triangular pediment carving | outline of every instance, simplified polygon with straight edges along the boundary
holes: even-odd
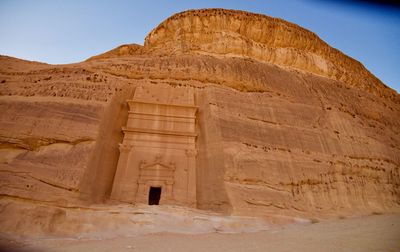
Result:
[[[157,163],[152,163],[148,164],[142,163],[140,167],[140,169],[145,170],[165,170],[174,171],[175,169],[175,165],[172,163],[169,164],[171,165],[167,165],[162,163],[156,162]]]

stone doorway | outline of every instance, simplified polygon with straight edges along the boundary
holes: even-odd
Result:
[[[159,203],[161,196],[162,188],[160,187],[150,187],[149,193],[148,204],[151,205],[159,205]]]

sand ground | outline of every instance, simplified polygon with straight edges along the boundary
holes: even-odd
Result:
[[[118,237],[110,239],[93,240],[63,239],[8,240],[3,237],[3,243],[8,244],[8,249],[14,248],[18,251],[133,251],[205,251],[209,252],[216,251],[353,251],[400,251],[400,213],[390,215],[375,215],[357,218],[332,220],[306,225],[294,225],[261,232],[228,234],[214,233],[193,235],[185,234],[163,233],[152,234],[129,237]]]

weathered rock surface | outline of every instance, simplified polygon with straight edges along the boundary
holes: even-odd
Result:
[[[87,61],[103,59],[123,57],[135,55],[140,55],[143,47],[141,45],[133,44],[129,44],[125,45],[122,45],[107,52],[89,58]]]
[[[369,214],[373,212],[400,212],[400,96],[393,90],[389,89],[359,63],[329,46],[312,33],[286,21],[238,11],[214,10],[199,10],[186,12],[172,16],[149,34],[143,47],[132,45],[123,46],[79,64],[52,65],[0,56],[0,204],[2,211],[3,232],[23,233],[24,224],[19,226],[6,217],[14,218],[12,204],[25,204],[32,214],[39,208],[43,216],[49,208],[49,216],[57,215],[60,209],[64,226],[70,216],[62,214],[63,209],[74,209],[93,203],[107,203],[111,193],[119,156],[119,145],[124,137],[120,129],[127,124],[128,113],[127,100],[133,97],[136,87],[144,86],[192,89],[198,109],[196,127],[197,134],[196,181],[197,208],[244,216],[282,216],[307,218]],[[52,232],[52,227],[43,227],[44,232]],[[44,225],[55,225],[50,221],[43,221]]]
[[[275,64],[280,66],[289,67],[324,76],[333,79],[342,81],[350,85],[384,96],[395,97],[395,93],[374,76],[360,63],[328,45],[313,33],[292,23],[283,20],[241,11],[217,9],[206,9],[179,13],[169,18],[152,31],[146,38],[144,47],[150,51],[161,52],[168,55],[175,54],[203,54],[228,57],[246,57]]]

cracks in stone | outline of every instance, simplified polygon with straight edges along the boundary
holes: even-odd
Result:
[[[261,119],[253,117],[247,116],[247,118],[251,120],[258,121],[265,123],[276,125],[280,125],[281,124],[276,122],[263,119]]]
[[[3,140],[1,141],[0,139],[0,148],[4,148],[21,149],[32,151],[37,151],[39,148],[48,146],[54,144],[67,144],[75,146],[81,143],[94,141],[94,139],[89,138],[85,138],[73,140],[68,141],[68,140],[53,139],[43,138],[27,138],[23,139],[15,139],[14,143],[11,139],[8,141]]]
[[[72,192],[79,192],[79,189],[70,187],[66,187],[66,186],[59,185],[53,182],[42,180],[44,179],[40,179],[30,175],[31,178],[47,185],[60,189],[66,190]]]
[[[63,208],[68,209],[87,210],[93,210],[97,210],[89,207],[77,206],[71,206],[61,205],[59,204],[59,200],[42,200],[24,197],[21,196],[8,194],[4,193],[0,193],[0,200],[3,199],[7,199],[16,201],[29,202],[30,204],[43,205],[53,207]]]
[[[226,182],[237,185],[238,186],[244,186],[249,188],[250,186],[255,187],[255,186],[260,187],[266,187],[269,189],[276,191],[287,193],[289,193],[289,190],[281,189],[283,188],[276,187],[265,182],[260,180],[254,181],[246,180],[233,179],[229,180],[225,180]]]
[[[13,173],[13,175],[21,178],[26,179],[27,177],[47,185],[60,189],[72,192],[79,192],[79,189],[71,187],[69,187],[57,184],[58,183],[48,181],[43,179],[41,179],[31,175],[30,172],[20,171],[1,170],[0,171],[0,172]],[[27,176],[19,175],[21,174],[25,174]]]
[[[299,75],[299,77],[304,85],[310,92],[310,93],[314,93],[318,100],[323,111],[331,110],[331,107],[327,106],[329,107],[326,106],[322,96],[319,91],[315,88],[313,86],[311,82],[310,86],[303,76]],[[323,115],[319,115],[316,121],[316,123],[319,127],[324,128],[321,122],[322,116],[325,121],[326,119],[326,113],[323,113]],[[313,125],[313,128],[317,128],[317,126]]]
[[[263,206],[269,207],[270,206],[281,209],[286,209],[287,207],[270,202],[267,202],[259,200],[251,199],[247,199],[249,200],[245,200],[245,202],[252,205]]]

